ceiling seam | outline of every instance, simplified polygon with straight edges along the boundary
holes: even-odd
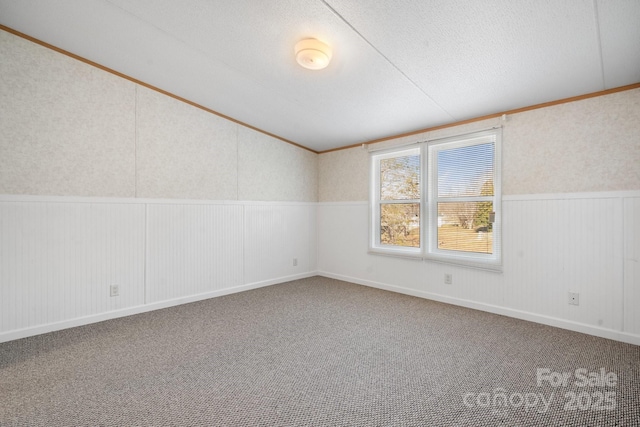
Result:
[[[151,22],[139,15],[114,3],[109,0],[104,0],[112,6],[120,10],[124,13],[133,17],[143,23],[151,27],[170,38],[176,40],[181,44],[187,49],[198,53],[211,60],[209,54],[201,49],[196,47],[189,44],[188,41],[166,30]],[[220,60],[224,65],[235,72],[239,72],[241,70],[237,70],[233,67],[224,61]]]
[[[375,46],[361,33],[337,11],[324,0],[320,1],[337,17],[343,22],[365,42],[373,49],[389,64],[406,79],[444,113],[449,116],[453,121],[457,120],[455,116],[454,116],[446,110],[429,95],[413,80],[397,66],[383,53]]]
[[[597,0],[593,0],[594,18],[595,22],[596,38],[598,53],[599,60],[600,64],[600,69],[602,81],[602,86],[603,90],[606,89],[606,85],[604,64],[602,50],[602,44],[600,26],[599,10],[598,9]]]

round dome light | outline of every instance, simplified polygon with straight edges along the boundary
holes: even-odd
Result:
[[[296,59],[299,65],[305,68],[313,70],[319,70],[328,66],[332,56],[332,49],[324,43],[316,39],[304,39],[295,44],[295,49]]]

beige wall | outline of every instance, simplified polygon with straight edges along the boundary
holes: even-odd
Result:
[[[131,197],[135,195],[135,84],[4,32],[0,30],[0,194],[27,194]]]
[[[136,146],[137,196],[147,198],[182,198],[222,200],[236,200],[238,195],[237,186],[237,125],[224,119],[144,87],[137,87],[137,127]]]
[[[357,201],[368,200],[368,191],[369,171],[368,167],[369,155],[366,149],[362,148],[353,148],[326,153],[319,156],[319,200],[323,202],[336,201]]]
[[[640,190],[640,89],[631,90],[517,114],[508,118],[503,135],[503,194],[529,194],[628,190]]]
[[[239,161],[238,174],[238,191],[240,200],[299,200],[299,195],[304,195],[304,201],[318,201],[318,155],[251,130],[245,127],[239,127],[238,150]]]
[[[360,147],[317,155],[224,119],[5,32],[0,31],[0,182],[0,194],[17,194],[233,200],[313,201],[363,201],[368,199],[368,152]],[[640,88],[511,115],[504,121],[493,119],[392,140],[374,145],[378,147],[469,132],[499,124],[503,124],[503,194],[507,195],[640,189]]]
[[[503,125],[502,163],[503,167],[503,195],[511,195],[634,190],[640,189],[640,89],[636,89],[509,115],[505,121],[494,119],[448,128],[375,144],[370,147],[379,148],[408,142],[428,140],[470,132],[497,125]],[[359,201],[368,200],[368,151],[358,147],[350,149],[321,154],[319,161],[319,198],[320,202]]]
[[[317,155],[245,127],[0,30],[0,177],[0,194],[12,194],[229,200],[289,201],[317,202]]]

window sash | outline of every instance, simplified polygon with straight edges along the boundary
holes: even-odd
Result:
[[[500,172],[499,153],[500,149],[499,132],[495,131],[488,131],[460,137],[447,138],[427,145],[427,172],[430,185],[427,191],[427,205],[429,213],[429,224],[427,228],[427,246],[424,257],[439,260],[458,260],[462,263],[479,263],[489,266],[499,266],[501,259],[500,223],[498,222],[500,215]],[[447,151],[482,145],[483,144],[493,144],[491,179],[493,183],[493,196],[474,195],[451,197],[440,194],[439,159],[437,154]],[[474,202],[491,202],[495,218],[492,227],[490,253],[477,252],[444,248],[439,239],[441,232],[438,222],[438,210],[441,205],[447,203],[472,203]],[[474,246],[473,237],[469,232],[464,238],[469,246]],[[468,164],[470,169],[476,165]],[[475,232],[480,236],[480,231]]]
[[[372,185],[370,197],[372,201],[370,217],[371,224],[370,225],[371,234],[369,247],[370,251],[377,252],[400,255],[413,256],[419,256],[422,252],[423,245],[424,240],[422,235],[424,208],[421,197],[420,199],[413,198],[381,199],[381,163],[385,160],[410,156],[418,156],[419,163],[418,168],[418,180],[419,194],[423,194],[422,179],[422,157],[420,148],[414,148],[395,150],[379,154],[372,156],[371,179]],[[382,239],[382,214],[383,206],[396,205],[412,205],[418,205],[419,217],[418,227],[419,231],[419,246],[407,246],[387,244]]]
[[[391,255],[415,257],[493,270],[501,270],[501,133],[499,129],[421,143],[408,149],[405,147],[376,152],[371,154],[370,235],[369,252]],[[493,164],[492,171],[493,195],[467,194],[460,192],[456,194],[438,194],[438,152],[476,146],[482,144],[493,144],[492,156]],[[474,230],[476,239],[472,243],[470,231],[465,233],[469,243],[466,249],[451,249],[450,243],[438,245],[438,234],[445,231],[439,226],[438,207],[447,203],[476,203],[477,210],[480,203],[491,203],[494,220],[489,231],[482,230],[483,226]],[[380,200],[380,161],[386,159],[419,154],[420,180],[420,199],[402,199]],[[389,245],[381,241],[381,206],[395,204],[418,204],[420,237],[418,247],[412,247]],[[461,230],[445,230],[451,233]],[[475,158],[471,158],[471,167]]]

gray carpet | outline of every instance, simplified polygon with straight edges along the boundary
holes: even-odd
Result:
[[[319,277],[314,277],[218,298],[0,344],[0,426],[149,426],[640,426],[640,347],[500,316]],[[595,382],[601,371],[615,373],[617,381],[578,387],[584,380],[574,372],[583,367]],[[566,385],[550,384],[564,372],[572,373]],[[537,384],[537,369],[545,369],[541,385]]]

